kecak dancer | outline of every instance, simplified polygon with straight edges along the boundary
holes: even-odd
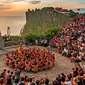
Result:
[[[21,42],[18,48],[18,55],[21,56],[23,51],[22,44]]]

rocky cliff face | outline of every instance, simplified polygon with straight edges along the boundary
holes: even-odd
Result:
[[[48,28],[56,27],[58,25],[62,26],[63,27],[64,27],[66,23],[71,21],[71,19],[69,18],[70,17],[57,11],[52,7],[44,7],[46,8],[31,10],[33,11],[28,10],[26,13],[26,23],[24,27],[21,31],[21,35],[24,35],[29,33],[30,32],[38,33],[42,33]]]

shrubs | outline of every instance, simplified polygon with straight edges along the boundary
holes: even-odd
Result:
[[[24,36],[26,46],[27,45],[31,43],[32,44],[36,44],[37,41],[38,45],[46,45],[47,47],[47,45],[52,38],[57,34],[57,32],[61,30],[61,27],[59,26],[58,26],[51,28],[47,29],[44,33],[39,34],[33,33],[29,33],[29,34]]]
[[[77,14],[77,13],[72,10],[69,11],[69,15],[71,18],[75,18]]]
[[[9,38],[13,41],[23,39],[21,37],[17,35],[15,37],[14,35]]]
[[[44,36],[45,35],[41,34],[29,33],[28,35],[24,36],[25,40],[25,44],[28,45],[29,43],[34,44],[35,44],[35,40],[37,40],[41,38],[44,38]]]
[[[59,26],[55,26],[57,27],[50,28],[46,30],[45,35],[46,39],[49,40],[53,38],[57,33],[57,32],[61,30],[61,27]]]

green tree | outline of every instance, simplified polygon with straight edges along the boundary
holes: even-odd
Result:
[[[50,39],[54,37],[57,33],[58,32],[61,30],[61,27],[59,26],[51,28],[50,28],[46,30],[45,35],[46,39],[50,40]]]
[[[69,13],[70,11],[69,16],[72,18],[76,17],[77,13],[73,12],[75,11],[70,10]]]
[[[85,16],[85,13],[83,13],[83,16]]]
[[[35,41],[37,38],[37,40],[41,38],[44,38],[44,34],[40,34],[32,33],[27,34],[29,35],[24,36],[25,40],[25,44],[32,43],[33,45]]]
[[[52,39],[57,33],[57,32],[61,30],[61,27],[59,26],[58,26],[51,28],[47,29],[44,33],[39,34],[35,33],[29,33],[29,34],[24,36],[26,46],[27,45],[30,43],[33,44],[35,43],[35,40],[40,40],[41,38],[46,39],[47,39],[49,42],[51,38]]]

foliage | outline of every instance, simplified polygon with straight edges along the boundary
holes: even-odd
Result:
[[[73,12],[75,11],[70,10],[69,13],[70,11],[69,16],[72,18],[76,17],[77,13]]]
[[[21,39],[21,37],[17,35],[15,37],[14,35],[9,38],[13,41],[16,41]]]
[[[21,31],[21,35],[25,35],[31,32],[34,33],[41,33],[45,32],[47,28],[52,28],[57,26],[55,25],[59,25],[63,27],[63,25],[64,27],[66,23],[71,21],[71,18],[68,16],[61,13],[57,11],[54,11],[56,10],[52,7],[47,7],[40,9],[36,9],[33,11],[29,10],[31,11],[28,11],[28,15],[26,19],[27,21],[24,27],[22,33]]]
[[[44,36],[45,35],[41,34],[29,33],[28,35],[24,36],[26,45],[28,43],[32,43],[33,44],[34,43],[36,39],[44,38]]]
[[[61,27],[59,26],[51,28],[50,28],[46,30],[45,35],[46,39],[48,40],[54,37],[57,33],[57,32],[61,30]]]
[[[83,13],[83,16],[85,16],[85,13]]]
[[[36,33],[29,33],[29,34],[24,36],[25,40],[25,42],[26,46],[29,42],[30,43],[34,44],[35,42],[35,40],[46,39],[49,41],[50,41],[50,39],[54,37],[57,33],[57,32],[61,30],[61,27],[60,26],[56,26],[58,27],[49,28],[43,33],[40,34]]]

